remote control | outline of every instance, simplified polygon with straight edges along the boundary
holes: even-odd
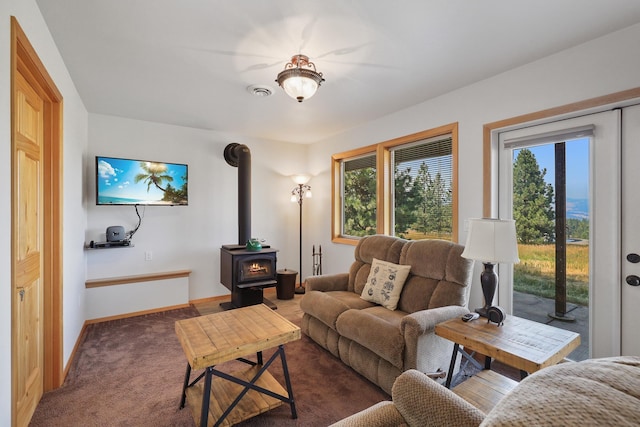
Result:
[[[479,314],[474,312],[470,312],[472,313],[468,313],[462,316],[462,320],[465,322],[466,322],[477,319],[479,318]]]

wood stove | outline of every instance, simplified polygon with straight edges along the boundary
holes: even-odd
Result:
[[[263,244],[261,251],[247,251],[246,243],[252,238],[251,233],[251,155],[248,146],[232,143],[226,146],[224,152],[224,158],[229,165],[238,168],[238,245],[223,245],[220,251],[221,266],[220,271],[220,282],[231,291],[231,303],[224,303],[220,304],[224,309],[236,308],[263,303],[275,309],[275,304],[263,297],[263,289],[277,285],[276,262],[276,256],[277,250]]]
[[[221,249],[221,283],[231,291],[231,308],[236,308],[263,303],[271,305],[269,301],[263,298],[263,289],[277,285],[276,265],[277,259],[276,255],[277,250],[267,246],[259,251],[247,251],[245,245],[223,245]]]

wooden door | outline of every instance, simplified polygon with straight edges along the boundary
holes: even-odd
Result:
[[[43,393],[44,344],[43,339],[43,249],[43,161],[43,100],[19,73],[15,78],[14,107],[13,145],[12,162],[14,186],[13,203],[13,295],[14,371],[15,379],[16,425],[27,425]]]

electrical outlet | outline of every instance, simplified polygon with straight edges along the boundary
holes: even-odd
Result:
[[[145,261],[151,261],[153,259],[153,255],[152,251],[145,251]]]

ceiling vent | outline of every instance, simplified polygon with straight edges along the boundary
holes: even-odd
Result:
[[[248,92],[255,96],[262,97],[267,97],[271,95],[272,95],[273,91],[270,87],[263,85],[252,85],[247,88]]]

